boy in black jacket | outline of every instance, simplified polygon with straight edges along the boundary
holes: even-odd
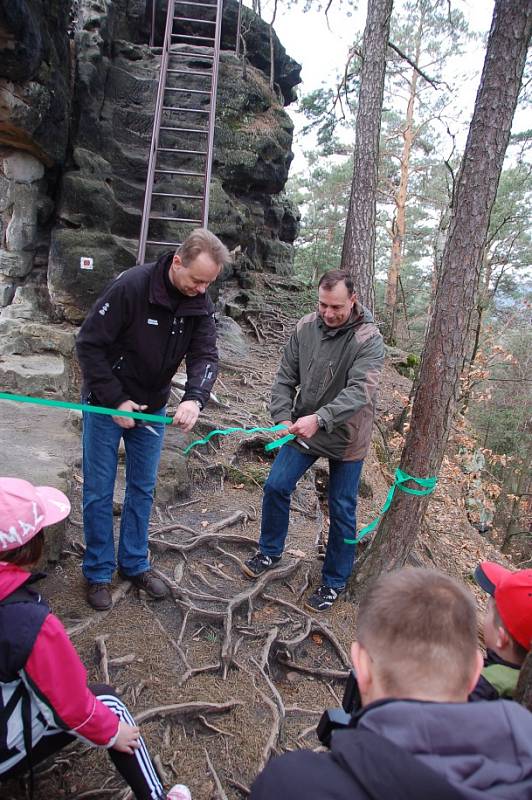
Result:
[[[468,694],[477,682],[483,659],[477,647],[477,622],[474,600],[455,579],[433,570],[405,568],[379,577],[360,604],[356,640],[350,650],[361,693],[362,710],[355,714],[348,729],[333,731],[330,752],[298,751],[273,759],[253,783],[250,800],[301,800],[449,800],[456,797],[465,800],[521,800],[532,797],[532,713],[510,701],[467,703]]]
[[[475,580],[490,596],[483,625],[485,643],[487,651],[483,669],[478,682],[469,699],[473,701],[482,700],[512,699],[517,685],[520,669],[532,644],[532,569],[511,571],[493,562],[483,562],[475,570]]]

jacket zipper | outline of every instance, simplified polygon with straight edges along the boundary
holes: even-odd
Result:
[[[174,315],[166,345],[163,357],[160,374],[160,379],[163,376],[172,339],[172,336],[175,336],[178,316],[174,314]]]

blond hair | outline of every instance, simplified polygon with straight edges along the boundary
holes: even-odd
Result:
[[[191,232],[177,250],[176,253],[180,258],[183,266],[188,267],[201,253],[207,253],[217,265],[221,268],[224,263],[230,263],[232,259],[228,249],[220,240],[219,238],[205,228],[197,228]]]
[[[470,593],[454,579],[436,570],[421,568],[405,568],[380,576],[372,585],[361,603],[357,627],[357,639],[370,655],[384,690],[392,696],[407,697],[413,693],[423,692],[427,695],[457,697],[467,693],[476,663],[478,629],[475,603]]]

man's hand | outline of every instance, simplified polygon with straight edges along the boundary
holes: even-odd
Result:
[[[289,426],[288,433],[307,439],[312,438],[319,429],[318,419],[316,414],[312,414],[300,418],[294,423]]]
[[[130,725],[120,720],[117,738],[111,748],[121,752],[131,754],[133,754],[134,750],[138,749],[140,745],[139,741],[140,737],[140,731],[138,727]]]
[[[199,417],[200,409],[197,403],[193,400],[189,400],[180,403],[174,416],[172,424],[187,432],[191,431]]]
[[[120,404],[116,409],[120,411],[130,411],[141,412],[147,409],[147,405],[140,405],[130,400],[127,400]],[[127,429],[134,428],[136,423],[135,419],[127,417],[118,417],[112,416],[113,421],[122,428]]]

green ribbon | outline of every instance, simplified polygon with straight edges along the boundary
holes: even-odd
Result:
[[[395,474],[393,483],[390,488],[384,504],[376,519],[362,529],[354,539],[344,539],[344,543],[349,544],[356,544],[376,527],[385,513],[390,507],[396,488],[408,494],[419,496],[425,496],[431,494],[435,489],[438,479],[437,477],[421,478],[416,478],[397,468]],[[413,481],[424,488],[422,489],[415,489],[402,485],[409,481]]]
[[[260,432],[275,432],[286,429],[286,425],[282,424],[278,424],[271,427],[255,427],[247,429],[246,428],[236,427],[211,431],[207,436],[201,439],[193,441],[184,451],[185,456],[193,448],[199,445],[207,444],[214,435],[227,435],[238,432],[243,433],[247,435]],[[290,434],[266,445],[264,449],[268,451],[280,446],[290,439],[296,438]]]
[[[126,411],[99,406],[61,401],[0,392],[0,399],[45,406],[69,409],[114,416],[124,417],[166,424],[170,424],[174,421],[172,417],[156,415],[139,412]],[[286,429],[286,424],[278,424],[271,427],[256,427],[249,429],[237,427],[211,431],[205,438],[192,442],[184,451],[185,455],[194,447],[201,444],[205,444],[215,435],[226,435],[237,432],[248,434],[259,432],[275,432]],[[289,434],[266,445],[264,450],[269,451],[279,447],[296,436]]]
[[[46,406],[76,410],[113,416],[125,417],[166,424],[172,424],[173,418],[139,412],[127,411],[92,405],[59,401],[0,392],[0,399]]]
[[[294,434],[288,434],[281,438],[266,444],[264,448],[265,452],[269,452],[275,449],[280,447],[286,443],[296,438]]]

